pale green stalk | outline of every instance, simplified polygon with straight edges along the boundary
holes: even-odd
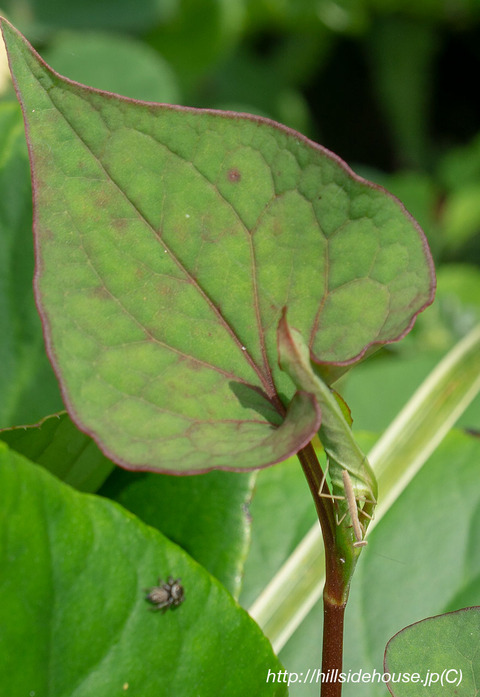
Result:
[[[375,521],[370,525],[370,529],[378,522],[429,457],[471,402],[480,391],[480,325],[478,325],[451,350],[430,374],[369,453],[368,458],[378,480],[379,498]],[[324,557],[320,528],[317,523],[310,531],[250,608],[249,613],[256,620],[272,643],[274,650],[278,653],[292,635],[322,594],[325,577]]]

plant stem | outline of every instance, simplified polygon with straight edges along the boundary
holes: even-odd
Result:
[[[320,523],[326,549],[330,548],[334,541],[334,528],[335,522],[332,501],[328,497],[320,496],[320,488],[323,482],[322,493],[329,493],[327,485],[324,479],[323,472],[312,444],[310,443],[297,453],[297,455],[300,461],[314,501]]]
[[[335,678],[331,683],[328,679],[321,682],[321,697],[341,697],[342,684],[337,680],[338,674],[342,671],[343,659],[343,639],[344,615],[348,591],[345,587],[344,576],[342,572],[342,561],[336,553],[335,536],[335,517],[331,498],[319,494],[328,492],[328,487],[323,476],[322,470],[311,443],[298,453],[299,458],[313,497],[321,527],[326,553],[326,578],[323,596],[324,604],[323,648],[322,653],[322,673],[326,676]]]
[[[418,390],[380,439],[368,456],[379,481],[379,505],[371,529],[378,523],[400,493],[421,467],[469,404],[480,391],[480,324],[460,341],[444,358]],[[320,598],[327,561],[322,548],[320,532],[316,523],[248,611],[269,638],[276,652],[280,652],[308,613]]]
[[[325,546],[325,584],[323,594],[323,634],[322,671],[324,678],[321,684],[321,697],[341,697],[342,683],[338,682],[338,677],[342,670],[343,662],[343,649],[344,617],[348,596],[350,574],[345,575],[345,564],[346,560],[342,558],[337,546],[333,543],[329,546]]]
[[[323,641],[322,664],[322,672],[324,676],[324,680],[321,685],[321,697],[341,697],[342,685],[337,679],[342,670],[343,662],[343,644],[344,616],[346,603],[339,604],[332,599],[327,592],[327,586],[325,586],[323,599],[324,605]],[[331,682],[330,678],[335,678]]]

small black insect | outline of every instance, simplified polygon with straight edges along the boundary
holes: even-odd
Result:
[[[160,610],[164,613],[168,608],[178,606],[184,602],[184,589],[180,582],[181,579],[174,579],[170,576],[165,584],[159,577],[158,583],[159,585],[146,590],[147,594],[146,599],[154,605],[153,611]]]

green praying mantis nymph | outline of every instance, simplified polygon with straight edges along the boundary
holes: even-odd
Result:
[[[298,389],[314,395],[321,409],[322,419],[319,436],[327,457],[327,466],[320,487],[319,495],[331,499],[335,505],[337,526],[351,527],[350,542],[353,548],[358,549],[368,544],[364,538],[368,522],[372,519],[377,495],[377,483],[373,472],[365,455],[354,438],[346,413],[334,393],[315,371],[310,358],[310,351],[301,334],[296,329],[289,327],[284,313],[279,323],[278,336],[279,365],[288,374]],[[330,487],[326,487],[327,469],[330,480]]]
[[[345,497],[348,507],[354,533],[356,540],[353,544],[353,547],[365,546],[368,542],[363,539],[364,529],[359,519],[359,512],[364,513],[364,515],[368,515],[363,510],[358,508],[357,501],[352,482],[349,474],[347,470],[342,470],[342,477],[344,485]]]
[[[345,469],[342,470],[342,475],[344,495],[327,494],[323,493],[324,484],[329,466],[329,461],[327,458],[327,466],[318,492],[319,496],[329,498],[335,501],[345,501],[347,506],[355,538],[355,542],[353,542],[353,548],[365,547],[368,543],[364,538],[365,531],[365,527],[360,521],[360,514],[370,520],[374,517],[366,512],[362,507],[362,498],[358,496],[354,488],[349,472]],[[337,525],[341,525],[347,515],[346,511],[340,519],[337,514],[336,520]],[[369,503],[375,505],[376,501],[372,499],[365,500],[364,503]]]

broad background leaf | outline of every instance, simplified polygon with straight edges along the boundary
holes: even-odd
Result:
[[[431,300],[433,277],[423,237],[398,203],[380,190],[353,176],[341,161],[294,132],[261,119],[140,104],[104,95],[65,81],[51,73],[10,25],[3,23],[11,61],[23,104],[32,151],[36,185],[37,287],[50,350],[70,413],[115,461],[130,467],[191,471],[215,468],[241,468],[271,464],[300,449],[318,428],[318,417],[311,399],[298,393],[284,421],[284,407],[293,396],[293,386],[277,366],[276,327],[282,308],[287,304],[292,325],[305,334],[317,359],[337,363],[357,359],[371,343],[393,340],[406,331],[414,315]]]
[[[101,498],[77,492],[1,444],[0,449],[0,475],[2,495],[0,514],[3,533],[1,542],[0,669],[3,692],[13,695],[38,693],[50,697],[117,695],[128,689],[146,697],[170,694],[181,696],[287,695],[286,685],[266,683],[267,669],[282,670],[266,638],[225,589],[182,550],[116,504]],[[143,590],[169,575],[181,577],[186,599],[182,605],[163,614],[151,611]],[[28,652],[24,652],[24,638],[28,637]]]
[[[7,443],[11,449],[43,467],[67,484],[81,491],[98,494],[116,501],[184,549],[222,583],[235,597],[239,594],[250,537],[250,521],[249,506],[257,472],[243,473],[213,472],[193,477],[182,477],[156,474],[128,472],[117,467],[103,455],[90,437],[79,431],[65,412],[45,418],[37,425],[10,428],[0,431],[0,439]]]
[[[433,352],[427,355],[412,355],[403,357],[400,361],[389,355],[383,359],[367,362],[350,374],[345,382],[340,388],[348,403],[354,406],[353,413],[357,415],[354,422],[357,429],[377,431],[386,428],[416,389],[435,367],[441,357],[440,353]],[[478,396],[461,416],[457,425],[472,429],[480,424],[480,400]]]
[[[99,2],[92,0],[67,5],[61,0],[24,0],[20,3],[16,0],[5,0],[3,8],[10,18],[19,24],[33,27],[37,33],[43,33],[54,28],[64,28],[68,27],[81,29],[107,27],[115,30],[124,29],[133,30],[146,29],[155,21],[165,20],[173,14],[178,6],[178,0],[164,0],[160,3],[153,0],[144,0],[136,6],[133,12],[130,0],[103,0]]]
[[[385,657],[385,670],[392,675],[417,672],[426,683],[403,683],[397,680],[388,687],[394,697],[418,697],[422,695],[429,697],[436,697],[440,692],[447,697],[475,697],[478,693],[478,685],[480,678],[480,607],[473,607],[423,620],[402,630],[388,642]]]
[[[55,70],[77,81],[97,88],[119,93],[132,98],[175,104],[181,101],[176,79],[171,67],[154,49],[134,39],[97,32],[69,32],[57,33],[45,57]]]
[[[200,4],[195,0],[177,0],[178,10],[168,25],[161,25],[153,31],[150,40],[167,58],[174,62],[185,84],[190,85],[193,79],[202,73],[210,65],[232,50],[243,28],[244,14],[244,0],[204,0]]]
[[[32,285],[33,270],[32,217],[31,190],[28,159],[21,113],[16,103],[1,103],[0,108],[0,185],[2,193],[0,197],[0,327],[1,331],[0,350],[0,428],[38,420],[46,414],[61,409],[62,404],[56,380],[45,354],[41,324],[34,301]]]
[[[81,491],[95,493],[116,466],[104,456],[90,437],[79,431],[69,418],[67,414],[63,412],[46,418],[37,424],[28,426],[10,428],[0,431],[0,439],[7,443],[11,449],[25,456],[31,461],[41,465],[64,482]]]
[[[183,547],[190,555],[220,581],[237,598],[242,582],[244,565],[250,541],[250,519],[249,506],[257,473],[212,472],[192,477],[178,477],[153,473],[133,473],[117,468],[98,492],[118,502],[148,524],[158,529],[171,540]]]

